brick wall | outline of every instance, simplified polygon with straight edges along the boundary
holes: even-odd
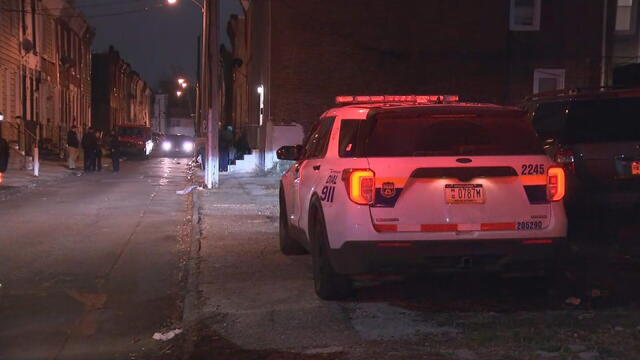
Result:
[[[541,30],[534,32],[509,32],[509,0],[425,0],[413,1],[374,0],[279,0],[271,2],[270,59],[263,48],[258,55],[252,45],[252,61],[270,61],[270,119],[279,122],[295,121],[308,125],[333,104],[335,95],[349,94],[456,93],[467,99],[503,103],[514,103],[531,93],[533,86],[533,69],[542,67],[565,68],[567,86],[598,86],[601,56],[602,2],[577,0],[543,1]],[[249,117],[258,116],[250,110],[257,105],[253,88],[259,76],[254,72],[249,90],[252,100],[249,106]],[[268,29],[254,20],[251,29],[254,41]],[[252,4],[263,16],[268,13],[267,0],[256,0]]]

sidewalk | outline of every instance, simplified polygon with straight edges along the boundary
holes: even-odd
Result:
[[[83,172],[81,168],[74,171],[67,169],[67,162],[62,160],[40,160],[39,177],[34,176],[33,170],[18,170],[10,169],[4,175],[4,180],[0,186],[0,201],[17,193],[63,179],[69,176],[82,176]],[[103,169],[111,170],[111,160],[107,158],[103,158]],[[82,164],[81,158],[76,164]]]

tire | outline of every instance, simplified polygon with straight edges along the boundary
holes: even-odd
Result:
[[[280,251],[285,255],[301,255],[307,253],[306,249],[297,241],[290,235],[289,226],[287,218],[286,204],[283,190],[281,185],[280,189],[279,202],[280,209],[279,220],[279,241]]]
[[[314,284],[314,288],[317,296],[324,300],[341,300],[347,298],[353,294],[352,280],[347,276],[337,273],[333,268],[329,260],[328,253],[328,242],[325,221],[321,209],[316,205],[312,212],[310,232],[312,263]]]

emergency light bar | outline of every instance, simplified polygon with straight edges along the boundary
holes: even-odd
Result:
[[[454,102],[459,101],[459,95],[391,95],[369,96],[353,96],[347,95],[345,96],[336,96],[336,104],[340,105],[353,104],[384,103],[401,103],[424,104],[443,102]]]

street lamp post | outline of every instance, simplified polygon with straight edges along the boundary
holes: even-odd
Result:
[[[205,0],[201,3],[195,0],[190,0],[202,10],[202,24],[203,28],[202,35],[201,62],[200,86],[201,108],[201,117],[207,122],[207,141],[205,165],[205,182],[208,189],[218,186],[219,173],[217,160],[219,156],[218,146],[219,114],[220,109],[219,98],[218,74],[219,68],[218,31],[218,0]],[[166,0],[169,5],[175,5],[179,0]],[[212,47],[214,49],[213,53],[209,54]],[[209,26],[212,21],[214,26]]]

